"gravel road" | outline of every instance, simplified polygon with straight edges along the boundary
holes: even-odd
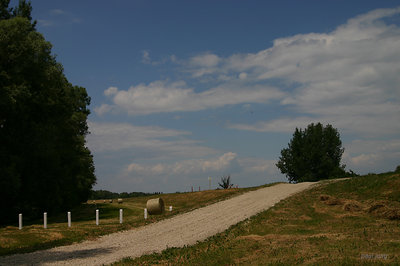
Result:
[[[168,247],[181,247],[185,245],[192,245],[227,229],[231,226],[256,214],[271,207],[281,200],[293,194],[309,188],[313,183],[306,182],[297,184],[280,184],[254,191],[183,214],[165,220],[132,230],[110,234],[93,241],[87,241],[79,243],[26,254],[18,254],[0,258],[0,265],[99,265],[112,263],[126,257],[135,257],[156,252],[160,252]]]

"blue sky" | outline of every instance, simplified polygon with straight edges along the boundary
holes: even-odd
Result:
[[[64,67],[67,78],[73,84],[85,87],[92,99],[89,121],[91,135],[86,138],[94,156],[97,180],[95,188],[120,192],[125,191],[170,192],[190,190],[191,186],[207,188],[210,175],[215,188],[221,176],[230,174],[234,183],[242,187],[287,180],[275,166],[281,150],[286,147],[296,126],[303,128],[312,122],[328,123],[339,129],[345,150],[342,161],[348,168],[360,173],[391,171],[400,163],[400,75],[400,6],[398,1],[124,1],[88,1],[32,0],[33,16],[38,22],[37,28],[53,46],[53,52]]]

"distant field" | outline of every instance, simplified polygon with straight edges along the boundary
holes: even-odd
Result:
[[[193,246],[182,248],[170,248],[159,254],[146,255],[136,259],[127,258],[114,265],[230,265],[243,264],[260,265],[273,264],[290,265],[299,263],[325,265],[353,265],[400,264],[400,175],[392,173],[362,176],[336,182],[325,181],[323,185],[298,194],[280,202],[272,208],[234,226],[223,233],[219,234]]]
[[[72,215],[72,227],[68,229],[66,213],[61,215],[53,216],[48,212],[48,228],[44,229],[42,220],[24,224],[23,230],[18,230],[18,218],[17,216],[15,224],[0,228],[0,255],[30,252],[37,250],[45,249],[57,246],[66,245],[84,240],[94,239],[102,235],[108,234],[141,226],[201,207],[252,190],[257,189],[261,187],[255,187],[253,188],[245,188],[222,190],[211,190],[199,192],[187,193],[178,193],[146,196],[124,199],[123,204],[118,204],[115,199],[112,204],[107,200],[105,204],[103,200],[90,201],[71,211]],[[142,213],[148,199],[162,197],[166,205],[166,211],[164,215],[151,216],[145,221]],[[100,212],[100,226],[95,225],[95,211],[98,208]],[[123,224],[119,224],[119,209],[123,208],[124,218]],[[173,211],[169,213],[168,209],[171,204],[173,207]]]

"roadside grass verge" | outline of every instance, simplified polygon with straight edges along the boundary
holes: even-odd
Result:
[[[134,259],[126,258],[112,265],[235,265],[239,264],[264,265],[272,264],[276,265],[289,265],[298,263],[324,265],[365,265],[400,264],[400,174],[386,173],[384,174],[363,176],[339,181],[323,181],[321,185],[300,193],[280,202],[270,209],[240,223],[223,232],[193,246],[181,248],[168,248],[160,254],[147,255]]]
[[[219,190],[209,190],[198,192],[188,193],[190,192],[157,195],[129,198],[124,199],[123,204],[118,204],[115,199],[112,204],[107,201],[102,200],[90,201],[71,210],[72,222],[72,227],[68,229],[67,222],[67,213],[54,215],[48,212],[48,229],[43,229],[43,220],[29,221],[24,221],[24,225],[22,230],[18,230],[18,216],[15,224],[0,228],[0,256],[21,253],[26,253],[87,240],[92,240],[104,235],[119,231],[126,230],[146,225],[163,219],[217,202],[243,193],[274,184],[270,184],[259,187]],[[144,220],[144,210],[147,200],[158,197],[162,197],[166,206],[166,212],[161,215],[149,215],[147,220]],[[99,227],[95,223],[95,210],[99,208],[100,218]],[[123,224],[119,224],[119,209],[123,209]],[[173,212],[168,211],[170,205],[173,205]]]

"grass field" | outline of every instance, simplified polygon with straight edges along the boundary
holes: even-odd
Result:
[[[67,213],[54,216],[48,213],[48,229],[43,229],[43,220],[25,222],[22,230],[18,230],[18,218],[17,216],[15,224],[0,228],[0,256],[12,254],[29,252],[59,246],[90,239],[94,239],[102,235],[108,234],[141,226],[185,212],[252,190],[257,189],[257,187],[252,188],[246,188],[223,190],[211,190],[199,192],[187,193],[180,193],[156,195],[124,199],[123,204],[118,204],[115,199],[113,203],[104,202],[103,200],[91,201],[76,208],[71,210],[72,218],[72,228],[67,228]],[[166,212],[162,215],[151,216],[146,220],[144,220],[144,209],[148,199],[162,197],[166,205]],[[100,226],[95,225],[95,210],[99,208],[100,216]],[[123,208],[124,220],[123,224],[119,224],[119,209]],[[173,212],[168,211],[170,205],[173,205]]]
[[[146,255],[135,259],[126,258],[114,265],[151,265],[155,264],[168,265],[234,265],[238,264],[265,265],[272,264],[289,265],[299,263],[325,265],[361,265],[400,264],[400,174],[387,173],[386,174],[362,176],[336,182],[326,181],[323,185],[293,196],[277,204],[272,208],[234,226],[224,232],[208,239],[193,246],[182,248],[170,248],[159,254]]]

